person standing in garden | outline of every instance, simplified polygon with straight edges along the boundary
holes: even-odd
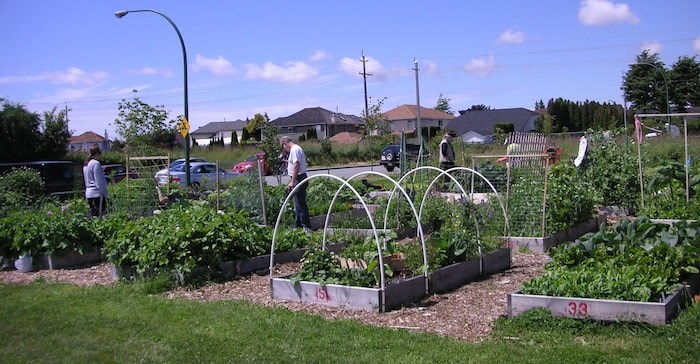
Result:
[[[83,169],[83,174],[85,186],[85,196],[89,206],[88,217],[102,216],[106,213],[108,192],[106,179],[101,164],[99,160],[101,156],[101,151],[98,145],[93,145],[89,150],[89,155],[84,164]]]
[[[439,146],[439,160],[440,166],[442,170],[447,170],[455,166],[455,154],[451,142],[453,137],[448,133],[446,133],[443,138]],[[444,189],[447,189],[447,185],[449,180],[450,179],[448,175],[444,175],[443,186]]]
[[[288,186],[288,190],[290,191],[307,178],[307,163],[305,154],[302,148],[291,140],[289,136],[283,136],[280,140],[281,145],[288,155],[287,164],[287,174],[291,177]],[[309,212],[306,199],[308,184],[304,183],[293,195],[294,203],[295,226],[303,228],[307,232],[311,231]]]

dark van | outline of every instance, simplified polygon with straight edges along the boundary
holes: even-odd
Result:
[[[24,167],[33,169],[38,171],[44,181],[45,185],[46,193],[51,196],[72,196],[75,188],[75,163],[68,161],[37,161],[33,162],[7,163],[0,163],[0,176],[16,168]]]

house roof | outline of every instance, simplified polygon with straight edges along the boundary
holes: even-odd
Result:
[[[523,108],[510,108],[506,109],[482,110],[469,111],[451,120],[444,128],[453,130],[459,135],[463,135],[470,131],[474,131],[482,135],[493,135],[494,129],[494,125],[498,123],[513,123],[515,131],[524,132],[529,132],[533,130],[525,130],[530,122],[531,118],[539,116],[539,113]]]
[[[341,113],[337,113],[320,107],[315,107],[313,108],[306,108],[298,112],[286,117],[281,117],[271,121],[271,124],[276,127],[307,125],[332,124],[362,124],[362,119],[354,115],[350,115]]]
[[[88,131],[76,136],[71,136],[69,143],[73,144],[82,143],[100,143],[106,141],[105,137],[91,131]]]
[[[248,122],[239,119],[239,120],[228,122],[225,121],[221,122],[211,122],[201,127],[190,133],[190,135],[203,135],[210,136],[214,135],[219,132],[224,131],[233,131],[242,130],[246,126]]]
[[[417,119],[417,109],[415,105],[404,104],[383,113],[384,119],[389,121],[402,120],[413,120]],[[454,115],[434,109],[427,108],[420,106],[420,115],[421,119],[442,120],[451,120],[455,118]]]

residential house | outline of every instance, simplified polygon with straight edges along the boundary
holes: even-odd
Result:
[[[68,151],[72,152],[75,151],[89,151],[90,147],[96,144],[99,146],[102,151],[108,151],[111,147],[111,143],[109,139],[106,130],[104,136],[98,134],[91,131],[88,131],[76,136],[71,136],[69,140]]]
[[[417,127],[418,116],[418,110],[417,105],[412,105],[404,104],[383,113],[383,117],[390,125],[390,129],[392,133],[398,132],[413,133]],[[420,106],[420,117],[421,129],[429,128],[438,129],[442,129],[449,122],[454,119],[454,115],[433,109],[427,108]]]
[[[363,123],[361,118],[353,115],[349,115],[331,111],[320,107],[305,108],[305,109],[286,117],[281,117],[271,121],[271,125],[277,128],[278,134],[288,136],[293,139],[299,139],[300,135],[306,135],[309,129],[314,129],[319,140],[329,138],[341,132],[357,132]]]
[[[490,143],[494,142],[493,137],[495,125],[501,123],[508,123],[513,124],[514,131],[519,132],[530,132],[535,130],[535,121],[540,115],[540,113],[523,108],[510,108],[506,109],[482,110],[467,111],[450,121],[445,127],[450,130],[454,131],[461,140],[466,143]]]
[[[232,141],[232,137],[234,132],[236,133],[239,144],[243,134],[243,130],[247,124],[247,121],[239,120],[229,122],[225,121],[219,122],[211,122],[197,129],[189,134],[191,139],[198,145],[203,146],[209,145],[213,141],[217,141],[223,139],[225,145],[230,145]]]

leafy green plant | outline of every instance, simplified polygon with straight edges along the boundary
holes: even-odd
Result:
[[[524,283],[522,289],[523,293],[558,296],[640,301],[644,302],[661,300],[680,286],[682,280],[690,274],[698,272],[700,267],[700,223],[680,221],[672,226],[654,222],[645,217],[640,217],[633,221],[625,220],[615,227],[602,226],[598,232],[586,234],[570,244],[556,247],[551,250],[552,261],[547,265],[545,275]]]
[[[19,209],[29,209],[38,206],[44,196],[45,190],[44,182],[39,173],[35,170],[27,168],[17,168],[0,176],[0,216],[6,216],[12,211]]]
[[[339,262],[335,253],[321,249],[308,249],[302,258],[299,272],[289,277],[292,284],[296,284],[301,281],[312,281],[317,282],[323,285],[328,284],[335,284],[351,286],[370,287],[374,287],[378,284],[375,276],[370,269],[358,268],[343,268]]]

